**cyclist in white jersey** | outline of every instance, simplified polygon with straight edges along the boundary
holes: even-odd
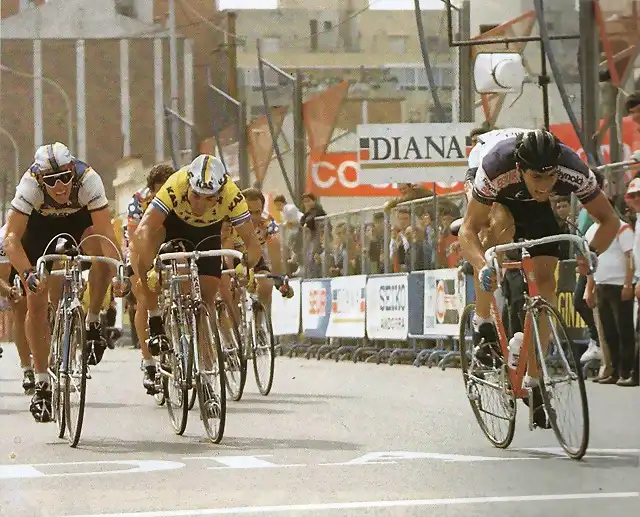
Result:
[[[551,194],[569,195],[574,192],[587,211],[601,225],[591,243],[594,252],[606,250],[614,239],[619,227],[619,219],[599,186],[595,175],[573,150],[563,144],[550,132],[543,130],[534,130],[496,141],[484,155],[475,175],[473,191],[459,234],[463,255],[472,265],[477,275],[480,288],[476,292],[476,311],[474,319],[474,341],[479,345],[483,342],[493,347],[497,341],[497,333],[489,311],[495,280],[495,271],[485,265],[484,251],[491,246],[521,239],[535,239],[561,233],[550,203]],[[530,247],[534,273],[541,296],[554,305],[556,288],[555,271],[558,260],[558,244]],[[500,241],[481,241],[478,234],[492,223],[491,212],[499,213],[505,230],[500,236]],[[528,373],[534,385],[539,374],[535,360],[530,360]],[[542,341],[546,344],[549,330],[541,326]],[[582,273],[587,274],[585,260],[581,258],[578,265]],[[544,417],[544,413],[538,412],[538,416]]]

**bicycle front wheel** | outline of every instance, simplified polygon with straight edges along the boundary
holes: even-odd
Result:
[[[274,378],[275,356],[275,342],[273,334],[271,318],[269,312],[260,302],[256,301],[253,308],[253,315],[254,321],[252,345],[253,345],[253,366],[256,382],[260,393],[265,396],[269,394],[271,390]]]
[[[210,440],[214,443],[219,443],[223,437],[226,418],[226,394],[224,378],[225,364],[218,333],[208,309],[204,303],[200,303],[194,312],[197,340],[197,358],[198,364],[196,380],[196,386],[201,416],[205,430]]]
[[[165,324],[172,347],[170,351],[164,355],[161,365],[161,370],[163,377],[163,389],[165,397],[165,402],[172,425],[176,434],[182,435],[186,429],[188,413],[189,385],[192,373],[192,338],[188,322],[180,320],[178,312],[174,309],[168,309],[165,315]]]
[[[52,392],[52,413],[58,428],[58,438],[64,438],[66,430],[66,426],[64,404],[65,381],[61,372],[63,356],[64,316],[60,308],[60,316],[54,324],[52,328],[52,341],[50,349],[49,364],[49,375]]]
[[[475,310],[475,303],[470,303],[465,308],[462,314],[460,325],[459,342],[461,358],[461,366],[466,393],[479,426],[487,438],[496,448],[507,448],[511,443],[515,434],[516,400],[504,364],[489,366],[483,364],[477,359],[473,339],[473,325],[472,321]]]
[[[69,442],[72,447],[76,447],[80,439],[84,416],[86,396],[86,387],[88,367],[88,355],[85,349],[86,338],[85,333],[85,322],[84,313],[81,307],[75,307],[71,312],[66,340],[68,340],[68,358],[67,362],[64,389],[65,420],[67,425]]]
[[[566,326],[558,310],[544,300],[539,300],[534,309],[536,344],[537,353],[542,369],[540,383],[542,399],[551,425],[558,441],[568,456],[574,459],[581,459],[587,451],[589,439],[589,417],[588,404],[582,369],[576,357],[575,349]],[[542,350],[540,338],[540,325],[544,321],[549,329],[549,345],[546,352]]]

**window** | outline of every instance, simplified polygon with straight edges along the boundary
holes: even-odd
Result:
[[[264,53],[274,53],[279,51],[280,38],[277,36],[267,36],[261,39],[261,51]]]
[[[330,21],[324,21],[323,24],[323,30],[326,32],[331,31],[332,27],[332,22]]]
[[[245,87],[260,88],[261,83],[260,81],[259,68],[247,68],[242,70]],[[265,66],[264,68],[265,80],[266,87],[274,87],[278,86],[278,76],[273,70]]]
[[[479,30],[480,34],[483,34],[498,27],[500,25],[498,24],[482,24],[479,26]]]
[[[403,35],[388,36],[388,44],[390,52],[396,54],[406,54],[406,47],[407,37]]]
[[[309,20],[310,28],[310,49],[313,53],[318,50],[318,20],[314,19]]]

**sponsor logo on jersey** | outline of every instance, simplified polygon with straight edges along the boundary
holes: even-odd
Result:
[[[557,174],[557,179],[558,181],[572,186],[578,188],[582,187],[588,183],[588,178],[583,174],[574,170],[561,167]]]
[[[231,212],[244,200],[244,195],[240,192],[238,192],[238,193],[231,202],[228,207],[228,211]]]

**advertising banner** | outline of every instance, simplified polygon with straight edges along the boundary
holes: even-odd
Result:
[[[331,310],[326,335],[328,337],[364,338],[365,334],[366,292],[366,274],[353,276],[332,278],[330,282],[331,290]]]
[[[474,123],[405,123],[403,124],[361,124],[357,129],[359,144],[358,160],[360,165],[360,180],[362,184],[435,182],[439,181],[449,183],[463,180],[467,167],[470,141],[469,134],[474,127]]]
[[[312,151],[310,156],[306,190],[320,197],[394,197],[400,196],[397,183],[365,184],[360,180],[360,167],[356,152],[317,153]],[[435,190],[437,194],[457,193],[464,191],[463,182],[448,183],[436,181]],[[426,188],[433,191],[434,183],[423,183]]]
[[[329,279],[319,279],[317,280],[303,281],[301,285],[301,306],[303,331],[305,336],[313,338],[322,338],[326,337],[326,333],[329,322],[331,307],[331,288]]]
[[[464,309],[466,292],[465,285],[465,279],[460,280],[456,269],[442,269],[438,270],[425,271],[424,296],[424,336],[457,336],[459,332],[459,326],[462,313]]]
[[[272,298],[271,313],[273,332],[275,336],[296,335],[300,332],[301,310],[301,283],[300,279],[290,279],[289,284],[294,292],[293,298],[288,299],[283,297],[279,291],[274,287]]]
[[[368,277],[366,288],[366,306],[367,310],[366,325],[368,339],[391,339],[406,340],[408,333],[408,276],[404,274],[395,275]]]

